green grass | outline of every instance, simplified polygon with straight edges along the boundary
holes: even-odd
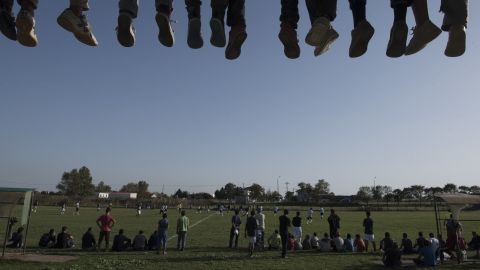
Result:
[[[253,258],[248,258],[246,249],[247,241],[242,237],[239,242],[240,250],[232,250],[227,248],[229,237],[230,213],[222,217],[214,212],[197,214],[192,210],[186,210],[192,224],[210,215],[210,217],[191,229],[188,234],[187,249],[183,252],[175,251],[176,239],[168,241],[169,247],[168,256],[157,255],[153,252],[134,252],[116,253],[112,252],[86,253],[82,252],[77,248],[69,251],[49,250],[38,250],[36,246],[40,236],[52,227],[58,232],[62,225],[66,225],[74,236],[78,247],[83,233],[89,227],[93,227],[97,236],[99,231],[95,224],[96,218],[101,214],[94,209],[81,209],[81,216],[73,216],[70,208],[64,216],[59,215],[59,208],[41,207],[37,213],[32,215],[28,243],[29,252],[41,252],[51,254],[65,254],[79,256],[78,260],[63,264],[55,263],[29,263],[10,260],[0,260],[0,269],[30,270],[39,269],[89,269],[170,269],[175,270],[190,269],[371,269],[382,268],[377,265],[380,260],[380,254],[325,254],[314,251],[289,253],[287,259],[282,260],[278,251],[257,252]],[[433,212],[373,212],[377,244],[385,231],[390,232],[395,240],[399,240],[403,232],[407,232],[414,239],[419,230],[425,233],[434,232],[435,224]],[[139,229],[144,230],[148,237],[155,228],[160,216],[157,210],[144,210],[142,217],[137,217],[134,209],[113,208],[113,215],[117,221],[114,234],[122,227],[132,239]],[[362,234],[363,212],[348,212],[339,210],[338,213],[342,220],[341,233]],[[329,230],[325,219],[321,220],[317,211],[313,224],[303,226],[304,234],[316,232],[320,235]],[[274,217],[271,212],[266,212],[267,237],[278,227],[278,217]],[[460,266],[450,264],[441,267],[445,269],[479,269],[480,265],[465,264]],[[464,228],[469,238],[471,230],[480,231],[480,222],[465,222]],[[462,219],[480,219],[480,212],[463,212]],[[173,209],[169,213],[170,223],[174,224],[178,214]],[[168,235],[173,237],[173,225]],[[6,224],[0,224],[0,233]]]

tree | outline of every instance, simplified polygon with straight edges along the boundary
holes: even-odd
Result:
[[[95,188],[95,192],[111,192],[112,190],[111,186],[107,185],[102,181],[100,181]]]
[[[150,193],[148,189],[149,185],[146,181],[139,181],[137,184],[138,188],[137,193],[139,198],[148,198],[150,197]]]
[[[415,198],[413,199],[419,200],[421,203],[423,196],[423,192],[424,194],[425,187],[421,185],[412,185],[410,188],[412,196]]]
[[[377,201],[377,203],[383,198],[384,194],[384,188],[383,190],[382,186],[378,185],[378,186],[373,187],[372,191],[372,195],[373,199]]]
[[[329,188],[330,184],[325,180],[324,179],[320,179],[315,185],[314,189],[315,195],[323,195],[330,194],[330,192]]]
[[[457,192],[457,186],[455,184],[451,183],[448,183],[444,186],[443,191],[446,193],[453,193]]]
[[[226,200],[224,199],[230,200],[234,200],[236,196],[240,195],[242,193],[242,189],[234,184],[232,183],[227,183],[226,185],[219,190],[217,190],[214,192],[215,198],[222,200]]]
[[[402,190],[400,189],[395,189],[394,191],[393,189],[392,195],[393,193],[393,198],[397,204],[398,206],[400,203],[404,198],[404,194]]]
[[[361,186],[358,191],[357,194],[358,201],[359,200],[365,202],[368,206],[369,201],[371,200],[373,196],[372,192],[372,188],[368,186]]]
[[[264,197],[265,193],[265,190],[261,185],[254,183],[249,187],[247,188],[250,192],[250,198],[254,200],[260,200]]]
[[[121,187],[120,192],[133,193],[138,193],[138,184],[133,182],[129,182]]]
[[[471,191],[470,187],[462,185],[463,186],[459,186],[458,188],[460,193],[469,194]]]
[[[471,186],[470,189],[471,193],[474,194],[480,194],[480,186],[474,185],[475,186]]]
[[[289,191],[288,190],[285,194],[285,200],[288,201],[296,201],[296,197],[294,193],[295,192]]]
[[[187,198],[189,197],[189,193],[187,191],[183,191],[180,189],[179,189],[174,193],[173,197],[178,198]]]
[[[314,196],[314,189],[311,184],[303,182],[301,182],[297,184],[298,188],[297,191],[296,189],[298,199],[301,201],[310,202],[311,198],[312,200]]]
[[[93,194],[95,190],[95,185],[91,182],[93,181],[92,177],[88,168],[84,166],[79,169],[74,169],[69,172],[64,172],[61,180],[56,187],[62,195],[84,197],[89,196]]]
[[[385,200],[387,204],[387,208],[389,203],[389,202],[393,200],[394,200],[394,196],[396,196],[392,193],[387,193],[384,197]]]

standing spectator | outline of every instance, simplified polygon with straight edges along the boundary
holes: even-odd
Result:
[[[354,250],[357,252],[365,252],[366,249],[365,244],[363,240],[359,234],[356,234],[354,244]]]
[[[104,238],[105,240],[105,249],[106,251],[109,247],[110,234],[112,229],[115,224],[115,220],[114,219],[111,215],[111,208],[107,206],[105,214],[99,217],[96,221],[97,225],[100,229],[100,232],[98,244],[98,248],[100,248],[102,242]]]
[[[167,236],[169,224],[166,213],[164,213],[161,220],[159,221],[158,226],[158,247],[157,254],[159,254],[161,249],[163,250],[163,255],[166,255],[167,241]]]
[[[255,211],[252,210],[249,217],[247,219],[245,227],[245,239],[248,236],[249,245],[248,246],[250,256],[253,256],[254,247],[256,242],[256,234],[258,225],[257,220],[255,217]]]
[[[468,245],[472,250],[476,251],[476,258],[480,258],[480,237],[476,232],[472,232],[472,238]]]
[[[96,241],[94,235],[93,237],[92,229],[90,226],[87,231],[82,237],[82,249],[86,251],[91,251],[96,249]]]
[[[375,253],[376,249],[376,244],[374,238],[373,225],[374,223],[372,218],[371,217],[371,212],[369,211],[366,212],[366,217],[363,221],[364,233],[364,237],[366,250],[368,253],[369,242],[371,242],[373,247],[373,250]]]
[[[261,239],[257,239],[257,245],[260,244],[261,244],[261,248],[263,248],[265,237],[265,226],[266,228],[265,221],[265,215],[263,214],[263,210],[260,206],[260,208],[258,208],[257,213],[255,216],[256,219],[258,224],[257,230],[257,234],[260,238]]]
[[[334,238],[337,234],[340,227],[340,217],[336,214],[334,209],[331,209],[331,213],[329,217],[328,216],[328,220],[330,231],[330,238]]]
[[[177,245],[177,249],[181,251],[183,251],[186,245],[186,242],[187,232],[189,228],[189,219],[190,218],[186,217],[186,213],[183,209],[181,212],[181,217],[178,218],[177,223],[177,227],[176,229],[178,237]]]
[[[282,244],[282,258],[286,258],[287,245],[288,241],[288,230],[291,225],[291,222],[289,217],[288,216],[288,210],[284,208],[284,213],[283,215],[279,217],[279,230],[281,238]]]
[[[295,241],[300,242],[302,241],[302,219],[300,216],[300,212],[296,212],[296,216],[292,219],[293,230],[293,234]]]
[[[237,209],[235,210],[235,214],[236,215],[232,216],[231,223],[230,237],[229,244],[229,248],[232,248],[233,244],[233,240],[235,239],[235,243],[234,247],[237,248],[238,246],[238,238],[240,230],[241,220],[240,216],[239,215],[239,210]]]
[[[144,230],[140,230],[138,234],[134,237],[133,243],[132,245],[134,250],[139,251],[143,251],[146,249],[147,245],[147,240],[144,234]]]
[[[403,254],[411,254],[415,253],[415,250],[414,250],[412,241],[409,239],[407,233],[403,233],[403,237],[401,243],[400,250],[401,250]]]

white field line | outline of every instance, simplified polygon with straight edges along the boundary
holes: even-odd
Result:
[[[215,214],[212,214],[198,221],[189,227],[189,229],[190,229],[201,223],[209,218]],[[173,240],[172,239],[177,237],[177,234],[176,234],[172,236],[167,239],[167,241]]]

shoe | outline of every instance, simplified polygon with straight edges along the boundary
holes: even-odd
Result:
[[[396,21],[398,22],[394,22],[393,26],[392,26],[390,34],[390,38],[386,53],[388,57],[395,58],[396,58],[400,57],[405,54],[406,49],[406,45],[408,33],[408,27],[405,21]]]
[[[98,43],[95,37],[91,31],[90,26],[85,15],[78,16],[74,14],[74,13],[71,9],[67,9],[62,12],[62,14],[57,18],[57,22],[61,27],[70,32],[73,33],[77,40],[89,46],[97,46]]]
[[[38,44],[38,40],[35,31],[35,20],[33,16],[32,12],[25,9],[21,9],[18,14],[16,19],[17,35],[17,41],[24,46],[30,47],[34,47]]]
[[[325,17],[321,17],[317,19],[316,19],[308,33],[305,39],[305,42],[309,45],[316,47],[323,45],[321,44],[323,40],[323,39],[327,32],[331,27],[330,21],[326,18]]]
[[[373,36],[375,31],[371,24],[366,20],[361,22],[352,30],[351,34],[352,38],[350,47],[349,52],[349,57],[354,58],[359,57],[365,54],[368,49],[369,42]]]
[[[15,41],[17,40],[17,33],[15,23],[15,18],[11,12],[12,11],[7,11],[0,8],[0,32],[2,33],[8,38]]]
[[[333,28],[330,28],[326,33],[323,39],[321,40],[321,44],[315,48],[314,53],[315,56],[319,56],[323,54],[328,51],[331,45],[332,44],[338,39],[339,35]]]
[[[159,31],[158,38],[161,44],[167,47],[173,47],[174,43],[174,34],[173,30],[171,26],[170,19],[169,15],[166,14],[162,12],[158,12],[156,16],[156,21],[159,28]]]
[[[198,49],[202,47],[203,47],[203,40],[201,32],[201,19],[196,17],[189,20],[188,29],[188,34],[187,43],[190,48],[194,49]]]
[[[462,25],[452,25],[450,28],[449,33],[449,37],[447,45],[445,52],[445,55],[449,57],[458,57],[464,54],[466,50],[466,30],[464,26]]]
[[[220,20],[216,18],[212,18],[210,21],[210,26],[212,34],[211,37],[210,42],[213,46],[218,47],[225,47],[226,43],[226,38],[224,26],[224,23]]]
[[[427,44],[431,42],[441,34],[441,29],[434,24],[429,20],[428,20],[420,26],[414,28],[413,36],[408,45],[405,52],[405,55],[411,55],[416,53],[420,51],[427,46]]]
[[[282,23],[280,33],[277,35],[284,46],[284,52],[286,57],[291,59],[295,59],[299,57],[300,55],[300,48],[298,42],[297,32],[296,31],[290,24],[286,23]]]
[[[244,42],[247,38],[246,27],[244,26],[240,26],[236,25],[231,28],[229,35],[229,40],[225,53],[226,58],[230,60],[233,60],[238,58],[241,54],[241,48]]]
[[[126,47],[130,47],[134,46],[135,42],[135,29],[133,26],[133,19],[131,15],[125,12],[121,12],[118,17],[117,38],[118,42],[123,46]]]

